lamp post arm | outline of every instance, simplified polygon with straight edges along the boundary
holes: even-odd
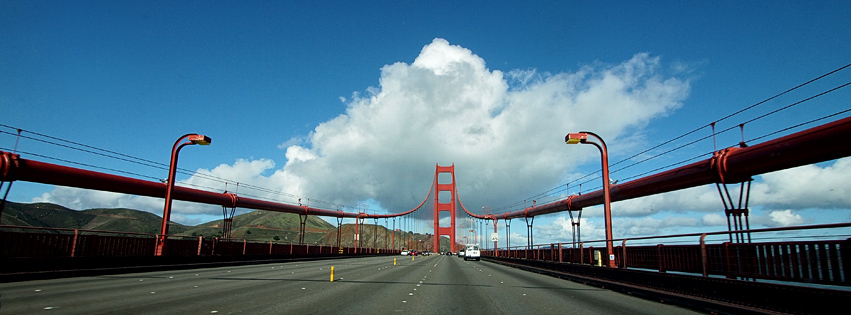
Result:
[[[599,141],[602,143],[603,147],[606,147],[605,141],[598,135],[595,133],[588,131],[580,131],[580,133],[585,133],[594,137]]]
[[[600,152],[602,157],[602,153],[603,155],[605,151],[603,145],[602,147],[599,143],[592,141],[584,141],[583,144],[591,144],[595,146]],[[602,159],[601,160],[602,162]]]

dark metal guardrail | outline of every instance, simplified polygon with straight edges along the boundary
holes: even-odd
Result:
[[[154,256],[158,234],[71,229],[12,226],[0,226],[0,258],[30,258],[85,257],[133,257]],[[314,255],[399,253],[396,251],[381,249],[345,247],[337,247],[326,245],[299,244],[270,241],[266,242],[241,239],[206,238],[202,236],[180,236],[170,235],[166,242],[165,252],[167,256],[234,256],[257,255]]]
[[[169,235],[162,256],[155,256],[158,235],[141,233],[11,226],[0,226],[0,282],[18,281],[92,275],[113,274],[173,269],[198,268],[304,260],[342,258],[360,256],[387,255],[400,252],[383,249],[344,247],[339,248],[327,245],[283,243],[271,241],[267,242],[238,239],[226,239]]]
[[[836,239],[837,229],[851,227],[851,223],[834,224],[724,232],[701,233],[622,239],[615,251],[616,268],[604,267],[608,265],[605,240],[579,243],[564,243],[516,247],[481,252],[483,260],[562,278],[572,281],[601,287],[667,303],[671,303],[715,314],[760,314],[771,313],[786,314],[831,314],[844,307],[851,298],[851,272],[851,239]],[[706,236],[736,233],[753,234],[766,232],[785,232],[779,236],[759,236],[774,241],[766,242],[736,243],[717,240],[719,244],[706,244]],[[796,237],[784,231],[830,229],[826,240],[785,241]],[[677,238],[673,244],[641,245],[628,245],[639,240],[665,239]],[[601,247],[583,247],[589,243],[603,243]],[[695,244],[681,244],[684,238],[691,238]]]
[[[700,233],[620,239],[621,246],[615,247],[615,263],[619,269],[634,269],[653,270],[661,273],[678,272],[707,277],[720,277],[743,280],[764,280],[846,286],[851,286],[851,239],[758,242],[744,243],[725,242],[716,244],[706,244],[706,236],[739,233],[760,233],[799,230],[834,229],[851,227],[851,223],[760,229],[744,231]],[[579,243],[558,243],[542,245],[512,247],[505,249],[482,251],[482,256],[499,257],[601,266],[607,265],[609,258],[605,253],[605,244],[598,248],[584,246],[589,243],[604,243],[605,240]],[[635,240],[696,237],[695,244],[628,245]]]

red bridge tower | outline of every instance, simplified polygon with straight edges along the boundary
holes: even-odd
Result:
[[[454,169],[454,164],[451,166],[442,166],[436,165],[435,177],[437,182],[436,186],[434,206],[434,230],[435,232],[433,244],[433,248],[434,252],[440,252],[440,237],[443,235],[449,235],[450,241],[450,251],[455,252],[455,248],[456,206],[456,187]],[[449,227],[440,227],[440,213],[448,210],[451,219],[451,223]],[[451,183],[442,183],[439,176],[442,172],[451,174]],[[448,203],[441,203],[440,194],[445,191],[449,193],[450,199]]]

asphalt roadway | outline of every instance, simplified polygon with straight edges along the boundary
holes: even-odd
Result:
[[[32,314],[41,313],[86,314],[118,313],[123,314],[224,314],[235,313],[258,314],[576,314],[685,314],[694,312],[688,309],[539,274],[523,271],[484,261],[465,261],[457,257],[436,255],[429,257],[392,256],[308,261],[153,272],[0,283],[0,314]],[[332,265],[334,269],[334,282],[330,281]]]

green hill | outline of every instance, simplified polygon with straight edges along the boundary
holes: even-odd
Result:
[[[90,209],[79,211],[48,203],[36,203],[28,204],[7,202],[0,220],[0,224],[19,226],[129,232],[157,234],[161,228],[162,218],[154,213],[123,208],[107,209]],[[253,211],[234,217],[232,237],[256,240],[299,241],[299,214],[264,211]],[[216,237],[222,237],[222,219],[194,226],[186,226],[176,223],[171,223],[169,230],[171,234]],[[337,229],[332,225],[316,216],[308,216],[305,225],[306,230],[305,241],[309,243],[316,243],[327,234]]]
[[[358,231],[360,235],[358,245],[360,247],[391,248],[395,246],[396,249],[405,248],[409,248],[432,251],[433,237],[434,236],[430,235],[400,231],[393,232],[392,230],[380,225],[369,224],[365,224],[358,227]],[[345,247],[355,247],[355,224],[346,224],[342,226],[341,245]],[[337,239],[337,232],[334,228],[330,233],[326,234],[319,242],[325,244],[336,245]],[[441,251],[449,251],[450,241],[448,237],[440,237],[440,247]],[[457,250],[459,245],[455,245]]]
[[[94,219],[94,215],[84,213],[66,208],[58,205],[47,203],[43,203],[23,204],[7,201],[0,220],[1,224],[8,225],[27,226],[34,227],[75,228],[80,228],[88,222]]]
[[[257,240],[272,240],[285,242],[287,241],[298,242],[299,236],[300,219],[298,214],[266,211],[254,211],[234,216],[233,223],[232,238],[241,238]],[[305,242],[315,243],[331,230],[336,231],[335,227],[327,222],[315,216],[308,216],[305,225]],[[216,220],[190,228],[179,234],[184,235],[221,237],[223,220]]]
[[[87,214],[92,214],[96,217],[83,226],[82,229],[110,231],[125,231],[132,232],[156,234],[160,232],[162,223],[162,218],[154,214],[147,212],[122,208],[114,209],[91,209],[80,211]],[[190,227],[177,223],[171,222],[169,228],[169,233],[176,234],[183,232]]]
[[[28,204],[7,202],[0,221],[1,225],[60,228],[157,234],[161,229],[162,217],[152,213],[124,208],[75,210],[49,203],[36,203]],[[241,239],[298,243],[299,239],[299,214],[265,211],[253,211],[233,217],[232,237]],[[305,243],[312,244],[337,245],[337,227],[315,216],[308,216],[305,225]],[[359,227],[360,236],[359,247],[391,248],[394,243],[391,230],[379,225],[365,224]],[[222,237],[222,219],[193,226],[186,226],[173,222],[169,228],[171,234],[191,236]],[[430,249],[433,241],[431,236],[406,232],[396,231],[395,243],[397,248],[410,246],[413,248]],[[344,224],[342,228],[341,244],[346,247],[354,247],[355,224]],[[440,246],[442,250],[449,250],[449,238],[441,237]]]
[[[36,203],[28,204],[16,203],[7,201],[0,222],[5,225],[75,229],[145,233],[159,233],[162,222],[161,217],[147,212],[123,208],[111,209],[91,209],[80,211],[49,203]],[[188,228],[182,224],[172,223],[169,230],[173,233],[180,233]]]

